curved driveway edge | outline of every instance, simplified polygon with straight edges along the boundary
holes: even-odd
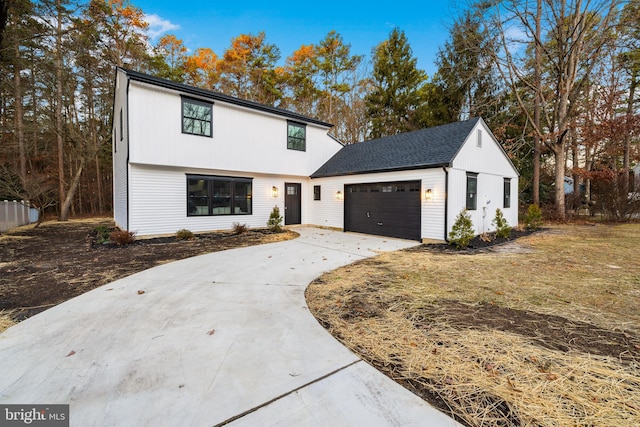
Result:
[[[391,251],[414,246],[415,242],[300,226],[298,239],[202,255],[149,269],[88,292],[22,322],[0,335],[0,403],[39,404],[69,403],[71,426],[333,426],[453,426],[458,424],[358,358],[322,328],[308,310],[304,297],[305,287],[320,274],[383,251]]]

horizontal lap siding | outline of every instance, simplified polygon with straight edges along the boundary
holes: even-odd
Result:
[[[113,198],[114,220],[116,225],[124,229],[129,228],[128,221],[128,210],[127,199],[129,166],[128,163],[128,125],[127,120],[128,114],[126,101],[127,81],[123,72],[119,69],[116,79],[116,91],[112,132],[113,177]],[[122,124],[120,121],[122,116]]]
[[[300,182],[302,179],[287,178],[275,176],[212,170],[191,170],[176,168],[162,168],[139,165],[131,165],[131,220],[130,231],[137,231],[140,236],[172,234],[183,228],[195,232],[232,229],[234,223],[246,224],[251,228],[265,228],[270,214],[274,206],[279,206],[282,215],[284,211],[284,182]],[[229,176],[252,178],[252,215],[187,216],[186,187],[186,174]],[[278,187],[278,198],[272,197],[272,186]]]

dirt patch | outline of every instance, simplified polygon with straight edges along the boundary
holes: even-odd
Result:
[[[267,230],[251,230],[242,234],[227,232],[200,234],[191,240],[178,240],[173,237],[138,239],[132,244],[124,246],[96,245],[93,241],[95,227],[101,226],[113,227],[113,221],[106,219],[47,223],[37,228],[31,226],[18,229],[0,236],[0,311],[6,311],[15,322],[22,320],[78,295],[118,279],[157,265],[206,253],[290,239],[298,235],[294,232],[274,233]]]
[[[414,314],[414,323],[417,328],[427,330],[434,322],[445,323],[457,329],[497,330],[512,333],[531,338],[534,343],[549,349],[563,351],[573,351],[604,356],[610,356],[621,360],[640,362],[640,337],[630,333],[608,330],[589,323],[574,321],[558,316],[508,308],[486,303],[473,305],[447,300],[440,300],[431,308]]]

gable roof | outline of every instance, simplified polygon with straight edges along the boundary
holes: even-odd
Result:
[[[124,72],[130,80],[132,80],[153,85],[208,99],[215,101],[219,101],[281,116],[305,123],[310,123],[329,128],[333,127],[332,124],[287,110],[251,101],[245,100],[220,93],[207,90],[161,78],[124,68],[118,66],[118,69]]]
[[[455,157],[474,127],[482,119],[474,118],[465,121],[442,125],[385,137],[345,146],[314,173],[311,178],[380,172],[430,168],[450,166]]]

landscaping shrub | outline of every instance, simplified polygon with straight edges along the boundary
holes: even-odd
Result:
[[[282,231],[282,227],[281,227],[283,219],[284,218],[280,215],[280,211],[278,206],[274,206],[274,207],[270,215],[267,225],[270,230],[274,232],[280,232]]]
[[[175,236],[177,240],[191,240],[195,238],[195,237],[194,233],[187,229],[181,229],[177,231]]]
[[[136,231],[130,231],[117,229],[109,234],[109,239],[111,243],[116,245],[121,246],[133,243],[135,240]]]
[[[474,237],[475,233],[469,213],[464,208],[457,216],[451,232],[449,234],[449,243],[455,245],[459,249],[466,248]]]
[[[492,223],[496,228],[496,237],[500,237],[506,239],[510,237],[512,229],[505,218],[501,210],[497,207],[495,217]]]
[[[241,224],[238,222],[234,222],[233,224],[233,228],[234,234],[238,234],[237,235],[246,233],[249,229],[248,225],[246,224]]]
[[[111,231],[110,227],[106,225],[99,225],[94,228],[95,238],[95,243],[98,244],[104,244],[109,242],[110,240],[109,236]]]
[[[529,207],[524,219],[525,224],[526,228],[532,231],[538,230],[543,224],[542,217],[542,212],[540,208],[535,204],[531,204]]]

